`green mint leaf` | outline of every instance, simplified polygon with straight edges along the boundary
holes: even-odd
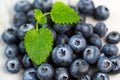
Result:
[[[35,9],[34,12],[34,16],[37,21],[39,24],[43,24],[47,23],[47,19],[46,18],[43,14],[41,10],[37,9]]]
[[[37,31],[34,29],[33,29],[29,31],[25,34],[24,41],[25,47],[29,57],[30,57],[30,59],[38,65],[39,65],[43,62],[45,62],[47,58],[50,54],[51,50],[52,50],[53,42],[52,32],[47,28],[42,28]]]
[[[67,5],[63,4],[65,3],[59,2],[57,2],[53,4],[51,12],[51,18],[55,23],[62,24],[70,24],[77,23],[80,19],[80,18],[76,12],[71,8]]]

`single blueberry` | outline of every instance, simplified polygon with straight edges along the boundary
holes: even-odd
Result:
[[[21,41],[19,44],[18,49],[19,47],[19,49],[22,54],[26,54],[26,50],[24,46],[24,41]]]

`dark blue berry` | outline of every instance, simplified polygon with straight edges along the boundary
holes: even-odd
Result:
[[[34,27],[32,24],[25,24],[21,26],[20,26],[17,32],[17,35],[19,39],[23,40],[24,38],[25,33],[30,30],[35,28]]]
[[[34,22],[35,22],[34,14],[34,10],[30,10],[27,14],[27,17],[28,21],[33,23]]]
[[[98,72],[96,73],[95,73],[92,79],[93,80],[110,80],[109,75],[106,73]]]
[[[52,0],[34,0],[34,4],[33,2],[34,7],[39,9],[43,11],[43,12],[47,12],[50,11],[53,3],[52,4]]]
[[[110,72],[112,68],[112,63],[109,58],[103,57],[99,59],[97,63],[97,68],[102,72]]]
[[[54,76],[55,74],[55,80],[69,80],[69,74],[67,69],[62,67],[58,68],[56,68],[55,72]]]
[[[22,54],[26,54],[26,51],[24,45],[24,41],[22,41],[18,44],[20,45],[18,46],[20,51]]]
[[[32,66],[32,62],[28,55],[27,54],[25,55],[24,56],[22,60],[22,63],[24,68],[30,68]]]
[[[19,27],[27,22],[27,17],[25,13],[21,12],[17,13],[15,14],[17,15],[15,15],[13,20],[15,27],[19,28]]]
[[[67,43],[69,39],[67,35],[63,34],[58,34],[57,40],[56,41],[56,45],[65,44]]]
[[[93,26],[90,24],[88,24],[81,22],[77,24],[75,28],[75,32],[76,32],[80,31],[83,35],[86,39],[87,38],[90,37],[93,33]],[[89,34],[88,35],[88,33],[89,33]]]
[[[17,29],[13,27],[14,28],[10,28],[4,31],[3,35],[2,33],[2,38],[5,43],[9,45],[11,44],[15,44],[19,42],[19,39],[17,37],[16,32],[17,34]]]
[[[33,68],[30,68],[26,69],[23,75],[23,80],[38,80],[36,74],[36,70]]]
[[[93,14],[94,10],[94,4],[92,0],[79,0],[79,1],[77,5],[78,11],[81,13],[88,15]]]
[[[8,72],[15,73],[19,72],[21,68],[21,64],[19,60],[16,58],[9,58],[6,63],[5,65]]]
[[[9,58],[16,58],[18,56],[19,52],[19,50],[17,46],[15,45],[8,45],[5,50],[5,55]]]
[[[114,32],[110,32],[106,38],[106,42],[110,44],[116,44],[120,42],[120,33],[116,31],[112,31]]]
[[[106,26],[103,22],[98,22],[95,26],[94,28],[94,32],[100,36],[100,37],[104,37],[106,34],[108,30]]]
[[[76,80],[91,80],[91,77],[88,75],[86,75],[82,77]]]
[[[94,14],[95,19],[100,20],[106,20],[110,15],[109,9],[107,7],[103,6],[99,6],[95,9]]]
[[[72,62],[73,56],[73,52],[71,48],[69,48],[71,47],[65,44],[62,45],[59,45],[54,48],[52,52],[52,59],[54,62],[56,64],[60,66],[67,66]]]
[[[88,62],[92,64],[96,63],[98,60],[100,56],[100,50],[95,46],[89,46],[84,50],[83,54],[83,58]]]
[[[75,35],[70,38],[68,43],[73,50],[78,53],[82,52],[84,50],[86,46],[86,41],[83,36],[77,35]]]
[[[53,28],[56,32],[60,33],[64,33],[68,31],[69,29],[70,31],[71,25],[69,25],[63,24],[65,25],[59,24],[54,24]]]
[[[80,22],[85,22],[86,20],[86,16],[83,14],[79,13],[80,17]]]
[[[17,2],[15,6],[15,11],[18,12],[28,12],[32,7],[32,6],[29,1],[22,1],[24,0]]]
[[[53,77],[54,73],[54,69],[53,68],[50,64],[44,63],[43,63],[38,67],[37,72],[37,77],[41,80],[49,80]]]
[[[55,35],[57,35],[55,30],[50,27],[47,28],[50,30],[51,30],[54,41],[55,41],[57,36]]]
[[[102,46],[102,42],[100,37],[96,34],[92,34],[88,39],[88,43],[97,47],[100,49]]]
[[[70,67],[70,73],[73,77],[78,78],[80,78],[86,75],[87,75],[89,69],[89,65],[85,60],[81,59],[75,59],[77,60],[73,61]]]
[[[118,51],[118,47],[116,45],[112,44],[105,44],[102,49],[102,51],[106,56],[110,56],[117,55],[119,50]]]

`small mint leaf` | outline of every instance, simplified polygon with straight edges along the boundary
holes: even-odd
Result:
[[[42,28],[37,31],[34,29],[33,29],[29,31],[25,34],[24,41],[25,47],[29,57],[30,57],[32,61],[36,63],[38,65],[39,65],[43,62],[45,62],[47,58],[50,54],[51,50],[52,50],[53,42],[52,32],[47,28]]]
[[[57,2],[53,4],[51,12],[51,18],[55,23],[60,24],[70,24],[77,23],[80,19],[80,18],[76,12],[71,8],[67,5],[63,4],[65,3],[59,2]]]
[[[39,24],[43,24],[47,23],[47,20],[45,16],[43,16],[43,14],[41,10],[37,9],[35,9],[34,12],[34,16],[37,21]]]

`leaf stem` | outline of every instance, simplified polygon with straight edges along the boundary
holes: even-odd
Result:
[[[38,20],[36,23],[36,30],[38,33]]]

